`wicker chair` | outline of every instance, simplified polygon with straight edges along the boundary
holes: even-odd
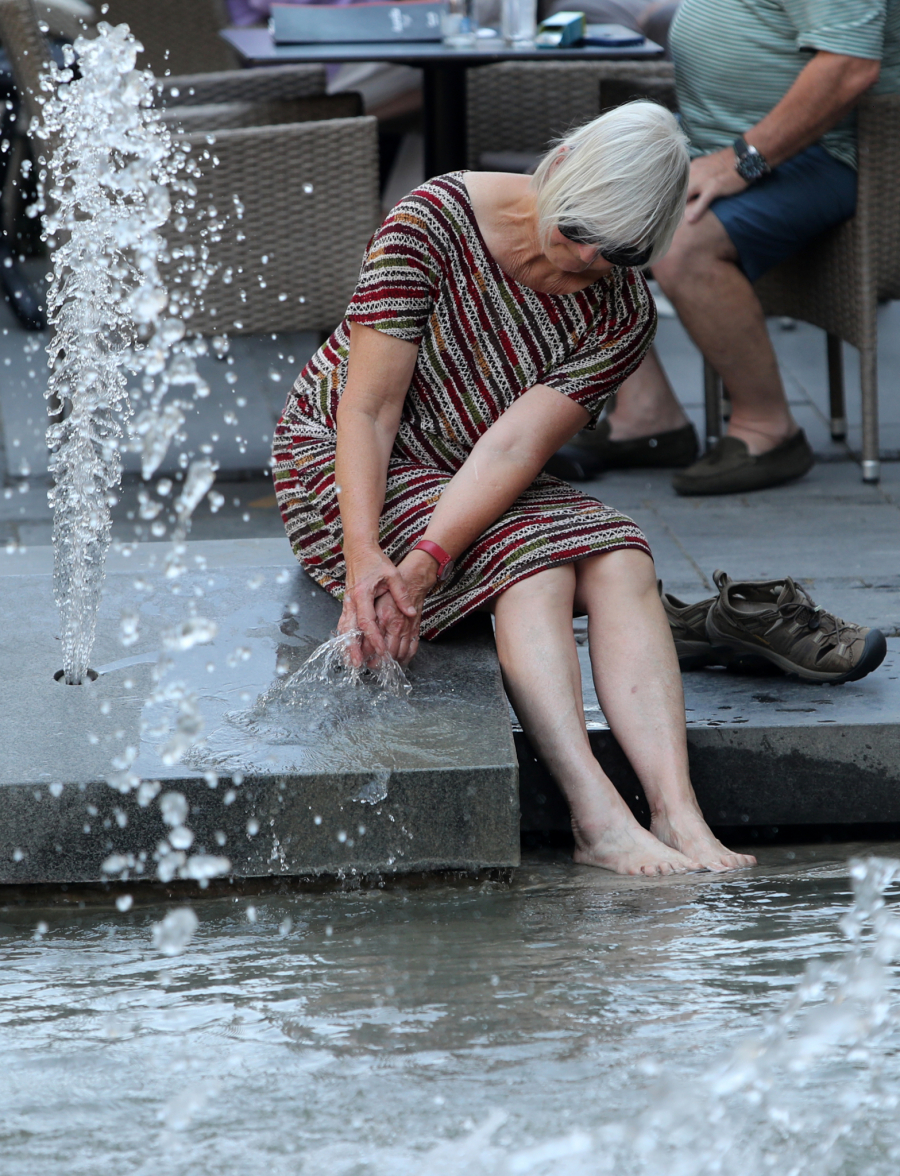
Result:
[[[243,220],[225,230],[214,246],[218,271],[191,320],[190,328],[200,333],[252,333],[291,330],[330,330],[342,317],[354,287],[364,246],[379,221],[377,120],[358,116],[359,98],[356,94],[324,95],[325,72],[320,66],[289,66],[165,78],[159,91],[169,119],[183,129],[204,174],[198,185],[197,209],[232,210],[235,194],[243,206]],[[41,114],[36,100],[40,75],[50,58],[30,0],[0,0],[0,31],[29,120]],[[200,221],[170,238],[173,246],[202,245]],[[170,281],[180,281],[175,267],[169,267]]]
[[[877,301],[900,298],[900,202],[897,197],[897,145],[900,140],[900,94],[865,96],[857,108],[859,167],[857,209],[853,218],[827,233],[800,254],[767,273],[754,286],[767,314],[788,316],[817,325],[826,331],[832,437],[842,440],[846,435],[841,342],[848,342],[859,350],[862,409],[862,474],[865,482],[877,482],[880,478],[877,367]]]
[[[141,64],[161,77],[167,69],[174,75],[236,70],[239,65],[236,53],[218,34],[228,23],[224,0],[106,0],[108,7],[103,19],[114,25],[126,22],[146,51]]]
[[[227,333],[238,334],[306,330],[330,331],[342,318],[357,280],[365,244],[379,222],[377,121],[373,116],[218,131],[212,148],[205,133],[186,135],[199,159],[205,151],[213,152],[220,162],[206,171],[198,185],[197,207],[229,211],[236,193],[244,206],[242,219],[224,232],[214,247],[218,270],[188,326],[201,334]],[[202,222],[197,221],[183,234],[172,237],[172,245],[201,244]]]
[[[479,168],[483,156],[501,149],[507,153],[539,156],[546,150],[551,140],[576,124],[594,117],[601,112],[601,92],[610,83],[624,88],[627,96],[633,91],[650,92],[660,86],[673,87],[673,68],[670,62],[654,60],[577,63],[561,62],[508,62],[469,70],[467,76],[467,151],[469,167]]]

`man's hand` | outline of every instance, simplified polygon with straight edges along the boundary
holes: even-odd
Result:
[[[735,154],[732,148],[727,148],[709,155],[694,159],[691,163],[685,219],[688,223],[696,223],[714,200],[720,197],[735,195],[747,189],[748,185],[737,172],[735,166]]]

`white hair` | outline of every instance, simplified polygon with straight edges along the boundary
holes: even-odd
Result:
[[[650,101],[636,101],[617,107],[561,137],[544,156],[531,181],[537,193],[538,228],[543,242],[557,224],[574,225],[612,249],[633,246],[639,249],[653,246],[647,265],[664,255],[684,212],[690,164],[686,138],[674,116],[665,107]]]

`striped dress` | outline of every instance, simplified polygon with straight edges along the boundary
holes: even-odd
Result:
[[[381,547],[393,562],[399,562],[422,536],[442,491],[484,433],[519,396],[538,383],[557,389],[597,416],[607,398],[638,365],[653,339],[656,309],[641,274],[622,267],[580,292],[564,295],[538,293],[507,276],[488,251],[473,214],[462,172],[432,179],[400,201],[368,244],[355,294],[342,323],[306,365],[291,390],[273,442],[274,476],[279,505],[294,554],[312,578],[340,601],[346,584],[341,522],[335,487],[336,413],[347,375],[351,322],[419,343],[418,357],[389,464],[380,535]],[[458,559],[452,577],[432,590],[424,603],[421,634],[430,640],[515,583],[542,570],[616,548],[650,549],[633,521],[548,474],[541,474],[508,510]]]

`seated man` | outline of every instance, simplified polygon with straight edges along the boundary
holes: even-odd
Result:
[[[620,389],[615,408],[593,433],[585,432],[548,468],[565,476],[591,476],[604,467],[690,465],[673,479],[680,494],[722,494],[772,486],[804,475],[814,463],[811,447],[791,415],[762,310],[751,283],[830,227],[853,215],[856,198],[856,145],[853,106],[867,90],[900,91],[900,0],[684,0],[673,23],[670,40],[680,109],[693,155],[687,212],[667,256],[653,270],[691,337],[725,382],[732,406],[727,436],[696,462],[696,438],[654,352]]]

